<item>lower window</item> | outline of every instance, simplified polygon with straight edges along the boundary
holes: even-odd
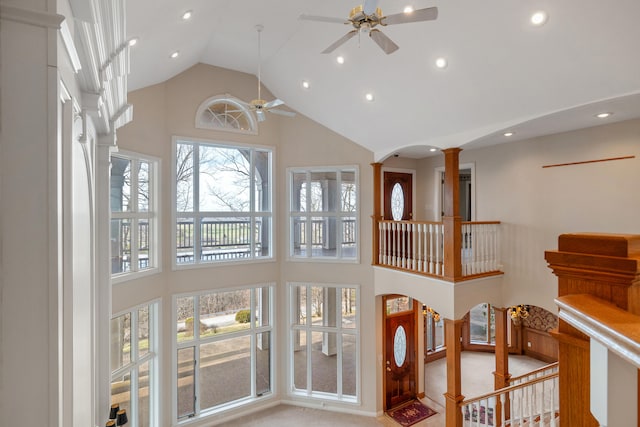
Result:
[[[157,349],[158,302],[133,308],[111,319],[110,361],[111,365],[111,405],[118,405],[120,409],[126,410],[130,425],[140,427],[158,426]]]
[[[256,286],[246,288],[189,295],[181,295],[174,297],[176,359],[174,374],[176,380],[175,401],[175,420],[179,420],[209,415],[245,400],[249,401],[271,392],[272,364],[272,322],[271,317],[272,286]]]
[[[360,369],[359,364],[359,338],[358,287],[315,284],[290,284],[291,325],[290,330],[290,357],[291,381],[290,388],[293,393],[310,397],[355,402],[359,400]]]

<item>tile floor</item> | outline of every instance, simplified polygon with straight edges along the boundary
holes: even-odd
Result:
[[[371,426],[396,427],[400,425],[387,416],[373,417],[324,411],[317,409],[300,407],[283,404],[241,417],[221,425],[232,427],[357,427]],[[462,352],[462,389],[463,395],[470,397],[490,392],[493,388],[493,377],[492,373],[495,369],[495,362],[494,355],[490,353],[468,352]],[[425,371],[426,397],[422,402],[439,413],[413,425],[416,427],[443,427],[445,423],[443,394],[446,388],[446,378],[445,374],[446,366],[445,359],[427,364]],[[517,376],[547,364],[525,356],[510,356],[510,374]]]

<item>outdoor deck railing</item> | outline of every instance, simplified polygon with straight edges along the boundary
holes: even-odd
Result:
[[[444,225],[440,222],[382,220],[378,222],[378,265],[402,269],[417,273],[438,277],[444,277],[444,266],[445,262],[444,251]],[[475,276],[499,271],[499,222],[462,222],[462,237],[461,248],[462,276]]]

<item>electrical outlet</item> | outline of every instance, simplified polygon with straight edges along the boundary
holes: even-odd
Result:
[[[527,342],[527,345],[530,349],[532,347],[532,343],[531,342]]]

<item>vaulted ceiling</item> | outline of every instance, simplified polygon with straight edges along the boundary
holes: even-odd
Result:
[[[258,75],[258,40],[256,25],[261,25],[261,75],[263,84],[290,108],[373,151],[377,159],[396,153],[417,158],[427,156],[430,148],[479,147],[640,117],[640,0],[614,0],[606,2],[591,0],[378,0],[384,16],[402,12],[407,5],[416,9],[438,7],[438,20],[378,27],[401,48],[388,56],[363,32],[329,54],[319,53],[353,28],[343,24],[299,20],[301,14],[346,18],[359,1],[331,0],[128,0],[127,5],[127,34],[139,42],[131,48],[130,91],[164,81],[199,62]],[[530,19],[536,11],[545,11],[548,20],[542,25],[533,25]],[[437,58],[446,58],[447,66],[439,69],[435,64]],[[595,116],[600,112],[614,113],[603,120]],[[181,18],[186,11],[193,13],[188,20]],[[374,101],[366,101],[365,94],[371,93]],[[344,58],[344,64],[337,64],[337,55]],[[303,80],[308,82],[309,89],[302,88]]]

